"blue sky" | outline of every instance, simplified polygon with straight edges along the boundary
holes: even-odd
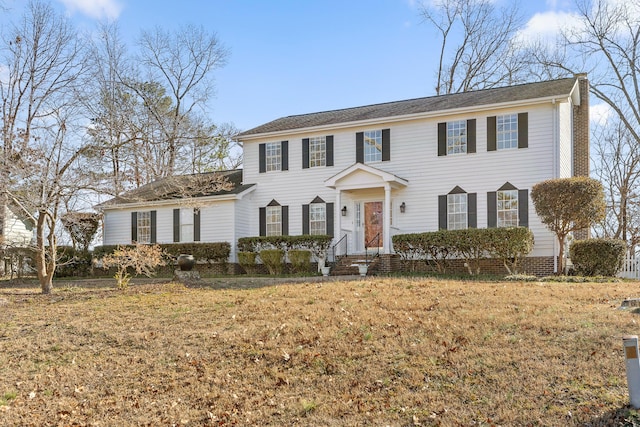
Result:
[[[91,32],[99,19],[117,19],[126,41],[133,40],[141,30],[156,26],[173,29],[185,24],[201,25],[217,33],[219,40],[232,51],[228,64],[216,72],[217,94],[210,104],[214,122],[230,122],[240,129],[245,130],[282,116],[328,110],[433,95],[438,42],[434,30],[422,22],[416,0],[188,0],[51,0],[82,28]],[[558,23],[567,18],[568,6],[561,0],[522,0],[523,11],[529,23],[527,31],[536,34],[554,31]],[[4,0],[7,7],[17,9],[25,0]]]

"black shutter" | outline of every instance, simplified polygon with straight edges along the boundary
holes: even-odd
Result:
[[[332,134],[331,136],[327,136],[325,141],[326,145],[325,147],[326,151],[326,166],[334,166],[334,138]]]
[[[518,190],[518,206],[519,222],[519,226],[528,227],[528,190]]]
[[[476,153],[476,119],[467,120],[467,153]]]
[[[326,203],[325,207],[326,211],[326,234],[332,237],[334,236],[334,203]]]
[[[518,113],[518,148],[528,148],[528,113]]]
[[[259,235],[262,236],[266,236],[266,207],[260,207],[259,210]]]
[[[446,156],[447,152],[447,126],[446,121],[442,123],[438,123],[438,156]]]
[[[133,243],[137,242],[137,212],[131,212],[131,242]]]
[[[280,233],[284,236],[288,236],[289,234],[289,219],[288,210],[289,212],[288,206],[281,206],[281,225],[282,233]]]
[[[356,162],[359,163],[364,163],[364,132],[357,132],[356,135]]]
[[[282,141],[281,144],[281,170],[283,171],[287,171],[288,169],[288,141]]]
[[[173,209],[173,242],[180,242],[180,209]]]
[[[303,206],[302,204],[302,234],[307,236],[310,232],[310,227],[309,220],[310,222],[309,206],[308,204],[304,204]]]
[[[383,129],[382,132],[382,161],[390,161],[390,129]]]
[[[309,168],[309,138],[303,138],[302,141],[302,168],[304,169]]]
[[[447,229],[447,195],[439,195],[438,198],[438,209],[439,225],[439,229]]]
[[[487,192],[487,228],[493,228],[497,227],[497,192]]]
[[[201,228],[201,211],[199,208],[195,208],[194,211],[193,215],[194,227],[194,241],[197,241],[196,242],[201,240],[200,232]]]
[[[497,129],[496,116],[487,117],[487,151],[496,151],[497,145]]]
[[[468,228],[477,228],[477,195],[478,194],[474,193],[467,194],[468,222]]]
[[[259,173],[265,173],[266,171],[266,146],[263,142],[263,144],[259,144]]]
[[[157,243],[157,235],[156,231],[157,217],[157,212],[153,209],[150,213],[151,224],[150,243],[154,244]]]

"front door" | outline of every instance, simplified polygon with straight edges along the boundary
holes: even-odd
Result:
[[[383,229],[383,201],[376,201],[372,202],[364,202],[364,242],[365,246],[374,247],[382,247]]]

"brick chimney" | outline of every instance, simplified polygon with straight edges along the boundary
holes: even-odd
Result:
[[[589,176],[590,168],[590,156],[589,152],[590,148],[589,111],[589,83],[586,73],[575,74],[578,84],[580,101],[580,105],[573,105],[573,134],[574,138],[573,151],[573,176]]]
[[[589,105],[589,83],[586,72],[574,75],[577,80],[580,100],[580,105],[573,105],[573,176],[589,176],[590,168],[590,152]],[[573,234],[574,239],[579,240],[590,238],[590,228],[575,231]]]

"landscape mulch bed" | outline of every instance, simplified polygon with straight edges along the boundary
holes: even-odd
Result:
[[[0,286],[0,425],[52,426],[177,425],[185,426],[266,425],[298,425],[483,426],[631,425],[639,420],[628,404],[622,336],[638,333],[640,317],[631,310],[618,310],[623,299],[640,295],[640,283],[485,283],[412,278],[335,280],[317,277],[310,279],[209,279],[187,286],[163,280],[139,281],[124,292],[114,289],[112,281],[57,283],[52,295],[41,295],[33,282],[20,285],[4,283]]]

